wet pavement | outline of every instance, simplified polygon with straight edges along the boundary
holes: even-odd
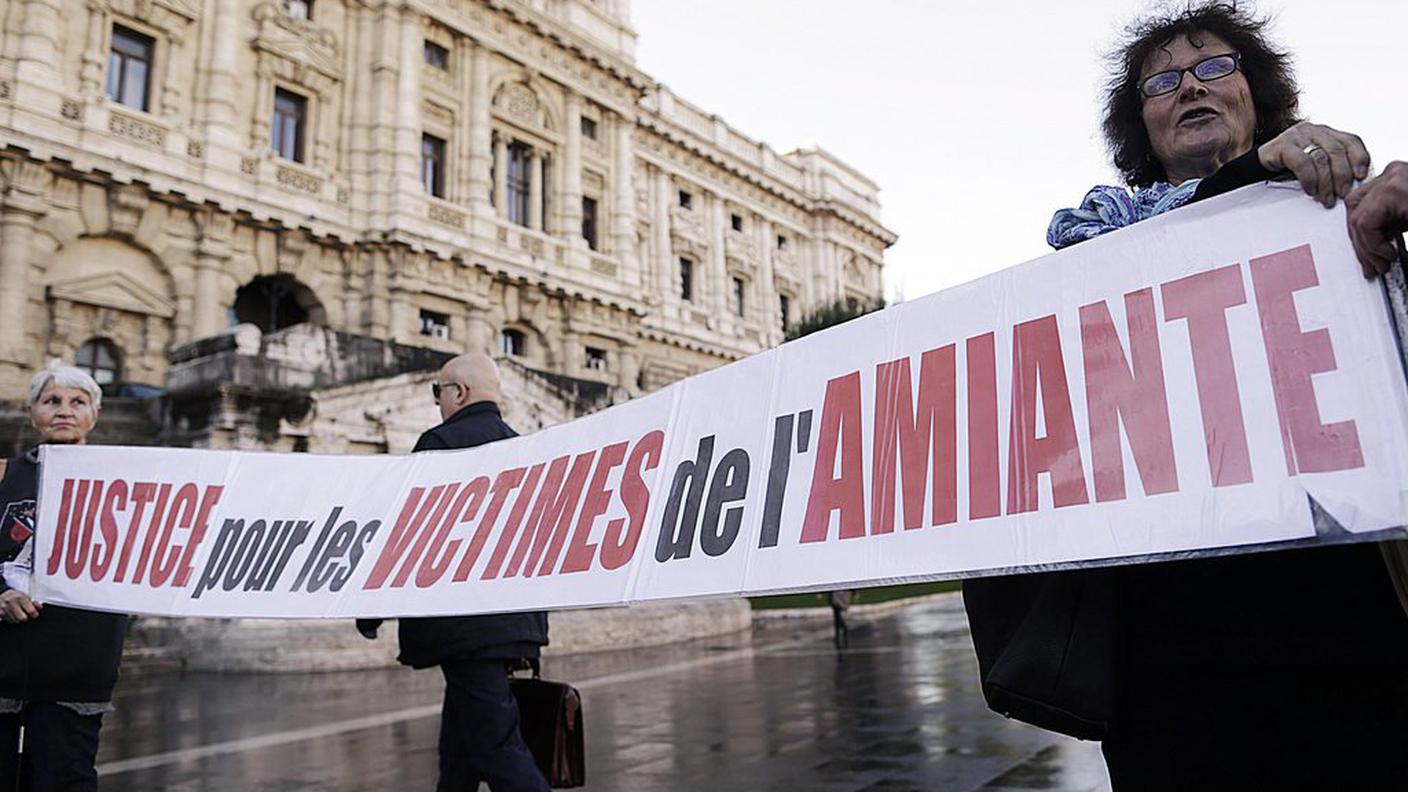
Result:
[[[975,682],[976,667],[959,598],[950,594],[853,627],[847,652],[830,647],[830,621],[770,622],[748,634],[657,649],[546,659],[544,677],[572,681],[582,691],[586,720],[588,792],[636,792],[646,790],[792,790],[904,792],[910,790],[1106,790],[1108,783],[1096,744],[1077,742],[997,717],[986,710]],[[437,671],[392,670],[288,675],[166,674],[123,680],[102,734],[100,790],[234,792],[434,790],[439,702],[443,684]]]

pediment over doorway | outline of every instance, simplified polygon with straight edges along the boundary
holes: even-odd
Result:
[[[176,305],[172,302],[123,272],[104,272],[49,284],[48,291],[50,297],[80,303],[169,319],[175,315]]]

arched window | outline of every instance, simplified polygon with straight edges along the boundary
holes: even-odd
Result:
[[[233,309],[235,322],[255,324],[265,334],[297,324],[308,322],[318,325],[323,324],[323,310],[313,292],[289,274],[256,277],[237,291]]]
[[[526,351],[526,339],[525,335],[521,330],[511,329],[504,329],[501,333],[501,350],[504,355],[512,357],[523,357]]]
[[[121,354],[115,344],[104,338],[94,338],[83,343],[78,349],[75,355],[75,366],[89,374],[105,393],[115,390],[121,378]]]

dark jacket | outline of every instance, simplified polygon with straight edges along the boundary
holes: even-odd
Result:
[[[404,618],[399,621],[400,662],[416,668],[424,668],[457,659],[538,658],[540,647],[548,644],[548,622],[546,612],[525,612],[492,615]],[[493,402],[483,401],[466,406],[443,423],[425,432],[414,447],[414,452],[469,448],[516,436],[516,432],[502,420],[498,406]],[[358,620],[358,627],[365,633],[374,629],[379,620]]]
[[[1370,672],[1408,667],[1408,621],[1399,605],[1377,545],[1345,545],[1119,567],[968,580],[964,585],[964,598],[977,654],[984,694],[993,710],[1035,725],[1086,739],[1107,738],[1140,703],[1120,694],[1133,674],[1145,679],[1162,667],[1241,669],[1312,667]],[[1231,162],[1198,186],[1194,201],[1276,176],[1261,167],[1255,151]]]
[[[45,605],[37,619],[21,624],[0,623],[0,698],[50,702],[109,702],[118,673],[127,624],[127,616]],[[0,562],[16,561],[24,551],[28,556],[34,530],[38,475],[37,454],[32,451],[10,462],[0,483]],[[0,577],[0,590],[7,588]]]

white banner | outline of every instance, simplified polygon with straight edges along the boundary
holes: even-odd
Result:
[[[1326,211],[1295,189],[1257,186],[1204,202],[947,291],[900,305],[705,374],[581,420],[482,448],[399,457],[353,457],[113,447],[45,448],[31,592],[41,601],[118,611],[179,616],[282,617],[397,616],[565,608],[687,597],[827,589],[1258,549],[1281,543],[1354,541],[1400,535],[1408,519],[1408,436],[1405,382],[1382,285],[1362,279],[1345,236],[1343,210]]]

